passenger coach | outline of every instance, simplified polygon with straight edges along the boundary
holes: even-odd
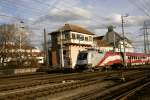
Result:
[[[150,55],[148,55],[141,53],[132,53],[126,52],[126,56],[124,60],[124,54],[121,52],[114,52],[112,51],[104,52],[97,50],[95,50],[91,49],[93,50],[80,51],[79,55],[78,56],[76,65],[76,69],[83,69],[81,70],[88,69],[109,68],[114,68],[123,67],[124,62],[126,62],[127,66],[138,65],[146,64],[150,64]]]

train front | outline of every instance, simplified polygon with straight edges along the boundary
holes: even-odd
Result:
[[[88,61],[88,57],[89,55],[88,51],[80,51],[77,58],[76,67],[74,67],[78,70],[83,70],[88,69],[88,65],[89,65]]]
[[[103,52],[102,52],[98,50],[89,50],[85,51],[81,51],[79,52],[76,64],[76,67],[74,68],[82,70],[88,69],[92,69],[91,70],[93,69],[97,69],[101,67],[99,66],[103,66],[101,64],[103,61],[104,55],[107,53]]]

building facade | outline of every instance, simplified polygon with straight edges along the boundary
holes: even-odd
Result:
[[[81,27],[76,25],[66,24],[65,25],[56,31],[55,31],[51,33],[49,33],[51,36],[51,44],[52,42],[51,46],[50,51],[51,49],[51,55],[50,53],[51,57],[50,60],[52,61],[51,65],[53,66],[57,65],[61,65],[61,44],[62,42],[63,55],[64,63],[64,67],[70,68],[74,68],[77,60],[78,53],[83,50],[85,50],[85,49],[93,46],[93,38],[94,34],[87,30]]]

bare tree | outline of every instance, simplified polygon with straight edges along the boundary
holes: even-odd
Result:
[[[15,37],[15,34],[14,34],[16,31],[16,29],[14,25],[9,25],[3,24],[5,25],[1,25],[0,28],[0,60],[1,66],[5,66],[7,61],[9,61],[10,55],[11,57],[13,53],[12,53],[14,48],[14,44],[13,41]]]
[[[5,25],[0,25],[0,66],[4,67],[5,66],[18,67],[19,66],[23,67],[26,66],[31,66],[32,52],[32,46],[30,44],[25,30],[23,30],[18,27],[17,27],[13,24],[9,25],[11,24],[3,24]]]

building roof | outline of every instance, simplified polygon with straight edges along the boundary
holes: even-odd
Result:
[[[113,30],[113,26],[109,26],[108,28],[108,32],[106,33],[105,38],[108,42],[113,43],[114,41],[114,37],[115,39],[116,44],[118,41],[123,40],[123,38],[121,35]],[[128,43],[132,43],[131,40],[129,40],[126,36],[125,38],[124,36],[125,40],[127,40]]]
[[[95,39],[93,40],[100,40],[104,38],[104,36],[97,36],[93,38]]]
[[[97,43],[98,46],[104,46],[102,47],[110,46],[114,46],[114,41],[115,43],[115,45],[118,46],[119,45],[119,41],[124,39],[123,38],[119,33],[118,33],[113,30],[113,26],[109,26],[108,28],[108,32],[105,34],[107,35],[94,37],[94,39]],[[131,41],[127,38],[126,37],[124,38],[128,41],[127,42],[131,44]]]
[[[95,34],[89,31],[82,27],[76,25],[70,24],[65,24],[64,26],[57,30],[51,33],[48,34],[58,33],[62,30],[63,31],[70,31],[77,32],[90,35],[95,35]]]
[[[114,34],[115,36],[115,41],[116,43],[121,40],[123,40],[123,37],[118,33],[114,31],[110,32],[107,32],[105,36],[105,39],[111,43],[115,42],[114,41]],[[126,37],[124,37],[127,42],[131,44],[132,43],[131,40],[130,40]]]
[[[107,47],[110,46],[108,47],[113,46],[113,45],[106,40],[105,41],[104,36],[96,36],[98,37],[94,37],[94,41],[96,41],[97,45],[97,46],[102,47]]]

